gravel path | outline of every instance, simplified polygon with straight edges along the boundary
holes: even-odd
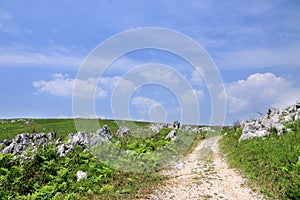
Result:
[[[218,142],[221,136],[214,136],[200,142],[193,152],[189,154],[183,159],[175,163],[173,163],[169,169],[161,171],[162,174],[170,178],[163,184],[158,186],[154,194],[149,195],[147,199],[172,199],[176,200],[191,199],[215,199],[246,200],[265,199],[265,198],[252,191],[249,187],[246,186],[246,180],[239,175],[234,169],[228,167],[224,159],[221,158],[219,154]]]

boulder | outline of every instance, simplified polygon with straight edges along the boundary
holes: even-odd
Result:
[[[156,124],[150,124],[152,125],[148,128],[154,133],[159,133],[159,132],[161,128],[162,127],[160,127]]]
[[[116,135],[117,135],[122,138],[126,135],[130,135],[131,133],[130,129],[126,127],[122,127],[118,129],[116,133]]]
[[[173,130],[169,132],[165,139],[166,140],[170,140],[176,136],[177,134],[176,130]]]
[[[105,136],[108,140],[112,140],[113,138],[111,134],[110,130],[107,125],[104,125],[102,129],[98,129],[96,133],[100,135],[101,135]]]
[[[4,139],[3,141],[3,145],[4,144],[7,146],[11,144],[13,142],[10,140]]]
[[[47,146],[48,144],[47,139],[43,137],[41,138],[37,140],[36,140],[35,144],[38,146]]]
[[[67,156],[66,155],[70,152],[74,150],[74,147],[71,145],[67,145],[63,143],[59,145],[56,147],[57,155],[58,153],[59,157],[63,158]]]
[[[57,144],[62,144],[61,138],[58,138],[55,143],[55,144],[59,145]]]
[[[5,148],[3,149],[2,153],[13,153],[13,151],[15,147],[16,143],[12,142],[14,143],[12,143]]]
[[[190,130],[194,133],[199,133],[199,129],[196,127],[194,128],[193,128]]]
[[[90,140],[90,146],[93,146],[97,144],[102,144],[107,141],[110,141],[111,139],[112,138],[108,135],[103,134],[105,133],[99,132],[95,134],[94,133],[91,139]]]
[[[78,145],[82,147],[85,147],[85,145],[89,144],[89,140],[87,134],[83,132],[77,132],[75,135],[71,134],[69,134],[68,145]]]
[[[285,122],[291,122],[292,121],[292,117],[289,115],[285,116],[283,118]]]
[[[256,122],[253,126],[254,129],[258,130],[262,128],[262,126],[260,122]]]
[[[244,140],[249,139],[257,138],[258,136],[255,134],[251,132],[249,132],[245,134],[242,134],[238,141],[239,141],[239,142]]]
[[[270,133],[266,130],[259,130],[254,133],[258,136],[256,137],[262,137],[267,135]]]
[[[104,125],[102,129],[102,132],[107,135],[111,135],[110,129],[109,129],[107,125]]]
[[[261,123],[263,128],[268,129],[270,129],[272,127],[272,123],[269,119],[265,118],[261,121]]]
[[[178,121],[174,121],[172,126],[174,127],[172,128],[179,129],[180,127],[180,122]]]
[[[174,141],[178,141],[178,136],[173,136],[175,137],[171,138],[171,141],[176,142]]]
[[[244,127],[243,128],[242,132],[243,134],[247,134],[247,133],[252,131],[255,130],[253,126],[254,125],[251,121],[250,123],[246,123]]]
[[[273,127],[276,128],[276,129],[278,133],[282,133],[283,129],[285,129],[285,126],[283,124],[279,123],[277,123],[273,124]]]
[[[201,131],[211,131],[213,130],[209,127],[202,127],[198,129]]]
[[[56,136],[56,133],[55,132],[51,132],[47,134],[47,139],[50,140],[54,140]]]

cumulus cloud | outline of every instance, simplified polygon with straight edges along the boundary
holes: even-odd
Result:
[[[66,74],[57,73],[52,75],[53,80],[48,81],[42,80],[33,82],[33,86],[38,89],[36,93],[38,94],[39,93],[46,92],[52,95],[65,97],[63,96],[70,96],[72,95],[84,97],[91,93],[91,92],[95,92],[95,96],[98,97],[103,98],[107,96],[107,92],[101,88],[97,88],[95,91],[95,85],[96,87],[98,83],[98,79],[91,77],[86,80],[84,80],[73,78],[69,78],[67,74]],[[75,83],[77,88],[77,93],[73,91],[74,87]],[[112,82],[107,79],[106,78],[107,83],[108,83]]]
[[[161,104],[157,101],[153,99],[139,96],[138,97],[134,97],[131,101],[131,104],[135,106],[140,109],[148,109],[153,106],[155,105],[159,105]]]
[[[113,86],[114,90],[114,96],[115,94],[118,98],[122,98],[126,97],[127,94],[135,90],[135,86],[133,82],[130,81],[123,78],[119,78],[118,80],[119,81],[110,85]],[[113,79],[112,80],[113,82]]]
[[[53,95],[60,96],[67,96],[72,95],[74,83],[75,79],[66,78],[64,75],[60,74],[54,74],[53,76],[54,80],[48,81],[42,80],[33,82],[33,86],[38,89],[37,93],[46,92],[47,92]]]
[[[114,88],[122,78],[119,76],[116,76],[112,77],[101,77],[100,82],[101,84],[110,88]]]
[[[202,98],[204,95],[204,91],[202,90],[193,89],[194,94],[196,95],[198,99]]]
[[[300,99],[300,88],[296,88],[292,86],[291,82],[283,78],[272,73],[258,73],[250,75],[246,80],[241,80],[227,85],[226,88],[227,98],[229,105],[229,113],[233,114],[238,113],[242,113],[250,115],[259,112],[264,112],[267,108],[272,107],[284,107],[289,105],[293,103],[298,99]]]
[[[167,83],[176,85],[176,84],[180,83],[180,81],[178,75],[174,70],[175,69],[164,68],[160,67],[156,67],[156,68],[151,69],[151,71],[148,70],[140,73],[141,77],[142,77],[147,81],[157,82],[162,83]]]
[[[187,90],[183,92],[180,94],[178,94],[179,99],[183,101],[181,103],[185,104],[186,105],[191,105],[189,106],[195,105],[199,102],[197,101],[204,96],[204,92],[201,90],[193,89],[191,90]]]
[[[167,116],[167,112],[161,103],[153,99],[140,96],[136,97],[135,97],[131,100],[131,104],[135,106],[136,107],[138,112],[144,116],[142,117],[144,120],[144,121],[148,119],[149,117],[150,121],[161,122],[166,122]]]
[[[195,70],[195,72],[194,70],[191,74],[190,80],[192,84],[197,85],[202,85],[203,83],[203,79],[199,73],[199,72]]]

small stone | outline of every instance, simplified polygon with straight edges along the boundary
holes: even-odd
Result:
[[[173,136],[175,137],[171,138],[171,141],[175,142],[178,141],[178,136]]]
[[[154,133],[159,133],[160,129],[160,127],[158,125],[154,124],[153,124],[148,128]]]
[[[77,181],[79,181],[83,179],[87,179],[87,172],[85,172],[80,170],[78,171],[77,172]]]
[[[169,132],[165,139],[166,140],[174,138],[177,134],[176,130],[173,130]]]

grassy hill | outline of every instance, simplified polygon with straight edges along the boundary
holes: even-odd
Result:
[[[194,148],[196,144],[206,133],[197,134],[182,130],[178,132],[180,140],[175,143],[164,139],[171,129],[165,128],[161,129],[159,133],[139,138],[131,136],[119,139],[115,134],[119,126],[128,126],[134,134],[145,133],[151,124],[146,122],[139,122],[104,120],[96,120],[97,127],[94,120],[82,119],[91,124],[86,131],[95,131],[104,125],[108,125],[115,138],[112,143],[123,150],[128,150],[132,154],[121,158],[121,162],[129,164],[136,164],[134,160],[129,159],[131,155],[137,155],[144,159],[142,164],[148,164],[153,171],[138,172],[128,172],[114,168],[103,160],[99,160],[95,155],[78,147],[65,158],[59,158],[56,153],[54,145],[40,148],[33,160],[22,162],[14,159],[12,154],[0,154],[0,199],[86,199],[127,199],[142,198],[144,194],[151,193],[157,184],[165,178],[155,173],[159,166],[158,156],[141,157],[145,155],[149,155],[164,148],[172,155],[184,154]],[[221,150],[228,160],[231,167],[238,168],[248,179],[253,188],[259,188],[261,192],[269,196],[273,199],[300,199],[300,162],[298,158],[300,154],[300,120],[288,125],[292,132],[279,137],[275,132],[268,136],[255,139],[238,142],[242,132],[241,128],[224,128],[222,132],[224,136],[220,143]],[[8,120],[0,120],[0,140],[11,139],[19,133],[47,132],[56,132],[58,137],[66,139],[69,133],[77,132],[73,119],[12,119]],[[79,169],[88,173],[88,179],[77,182],[76,173]],[[139,129],[133,128],[133,124],[138,125]]]
[[[8,119],[0,120],[0,140],[7,139],[11,139],[18,134],[23,133],[35,133],[33,132],[41,133],[56,132],[58,137],[62,137],[62,138],[66,137],[69,133],[73,133],[77,132],[74,121],[73,119]],[[81,119],[88,123],[94,121],[98,121],[96,122],[100,125],[96,127],[89,127],[89,130],[77,130],[80,131],[95,131],[100,128],[105,124],[108,125],[112,132],[115,133],[118,128],[114,120],[107,120]],[[149,123],[142,123],[136,122],[140,125],[146,125]]]
[[[222,133],[226,134],[222,139],[220,147],[226,156],[231,167],[237,168],[250,180],[250,184],[255,188],[260,188],[261,192],[271,197],[271,199],[300,199],[300,161],[298,160],[300,155],[300,121],[295,121],[293,124],[287,125],[293,132],[285,134],[279,137],[275,131],[271,135],[255,139],[245,140],[239,143],[238,140],[242,133],[241,128],[231,129],[224,129]]]
[[[80,146],[75,146],[75,150],[70,153],[64,158],[60,158],[57,154],[55,144],[44,147],[39,147],[37,153],[27,153],[35,156],[30,160],[15,159],[13,155],[0,153],[0,199],[112,199],[127,199],[140,198],[144,195],[152,191],[155,185],[165,178],[158,175],[156,171],[161,163],[161,157],[160,150],[170,158],[181,154],[188,150],[204,136],[202,135],[182,130],[178,131],[178,141],[165,140],[166,135],[173,129],[166,128],[162,128],[159,133],[150,135],[147,137],[134,137],[134,135],[143,132],[147,132],[150,124],[145,122],[134,122],[139,127],[131,130],[133,134],[124,138],[120,138],[115,134],[119,126],[132,126],[133,122],[125,121],[103,120],[95,120],[99,126],[88,126],[88,130],[79,130],[82,131],[95,131],[104,125],[108,125],[115,139],[106,148],[117,147],[121,150],[128,151],[128,155],[121,155],[117,164],[128,164],[128,166],[137,164],[149,166],[148,170],[143,172],[131,172],[120,169],[113,168],[110,164],[103,160],[90,151],[84,151]],[[11,139],[19,133],[32,133],[36,132],[41,133],[56,132],[58,137],[66,141],[68,134],[77,132],[73,119],[10,119],[10,120],[0,120],[0,140],[7,139]],[[87,179],[78,181],[75,173],[80,170],[87,172]],[[112,160],[117,156],[118,152],[114,152]],[[84,122],[93,124],[91,119]]]

